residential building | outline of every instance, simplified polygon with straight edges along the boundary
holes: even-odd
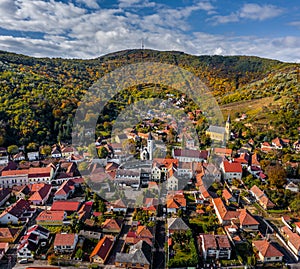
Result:
[[[207,258],[222,259],[230,259],[231,257],[231,253],[232,249],[228,237],[225,235],[202,234],[201,234],[199,242],[200,240],[204,260],[207,260]]]
[[[207,162],[207,157],[208,159],[209,154],[207,150],[201,150],[203,151],[198,150],[180,149],[173,149],[173,153],[172,151],[173,157],[174,159],[178,159],[179,162]]]
[[[287,226],[284,226],[281,230],[285,236],[287,240],[287,243],[288,245],[294,253],[295,255],[300,256],[300,235],[291,231]]]
[[[173,234],[175,232],[185,232],[190,229],[186,223],[181,219],[183,218],[168,218],[167,221],[168,231],[168,235]]]
[[[104,236],[98,243],[92,252],[90,256],[90,262],[92,262],[100,264],[104,264],[106,261],[111,250],[113,246],[114,242],[112,239],[107,236]]]
[[[39,184],[35,184],[31,185],[31,188],[32,194],[29,198],[28,200],[31,204],[36,205],[44,205],[47,201],[49,198],[51,191],[51,185],[42,183],[37,183]]]
[[[8,223],[17,224],[18,224],[21,217],[23,217],[23,214],[28,212],[30,208],[30,203],[27,201],[23,199],[19,199],[17,202],[7,208],[1,213],[0,218],[0,223],[3,224],[7,225]]]
[[[0,228],[0,242],[2,242],[15,243],[15,242],[19,235],[21,231],[22,230],[18,228],[14,228],[2,227],[4,228]]]
[[[120,220],[109,218],[111,219],[106,219],[102,224],[101,226],[103,234],[104,233],[120,233],[122,226],[122,222]]]
[[[64,211],[53,211],[45,210],[41,212],[36,219],[36,223],[39,225],[44,226],[62,226],[67,217],[67,213]]]
[[[78,240],[78,235],[73,233],[69,234],[65,233],[59,233],[61,234],[56,234],[54,242],[54,251],[57,253],[71,253],[75,250]]]
[[[234,179],[241,180],[242,176],[242,165],[238,162],[232,162],[225,160],[221,163],[221,165],[220,166],[224,180],[232,181]]]
[[[128,253],[118,253],[116,254],[115,263],[116,267],[121,268],[126,268],[139,269],[143,268],[148,269],[150,268],[152,251],[151,250],[151,246],[144,241],[140,241],[134,245],[130,246],[129,251]]]
[[[269,240],[256,240],[252,242],[252,245],[257,249],[258,253],[259,260],[264,263],[269,262],[280,262],[282,261],[284,256],[281,251],[278,250],[273,243],[268,241]]]

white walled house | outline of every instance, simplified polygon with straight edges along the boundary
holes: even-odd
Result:
[[[221,170],[224,180],[228,180],[230,181],[233,179],[241,180],[242,176],[242,166],[240,163],[236,162],[230,162],[225,160],[225,161],[222,162],[220,166]]]
[[[270,242],[266,240],[259,240],[251,242],[253,243],[251,244],[257,249],[259,258],[261,262],[265,263],[272,262],[281,262],[283,259],[284,255]]]
[[[56,234],[54,242],[54,251],[57,253],[71,253],[75,250],[77,242],[78,242],[78,235],[73,233],[72,234],[62,233],[60,234]]]

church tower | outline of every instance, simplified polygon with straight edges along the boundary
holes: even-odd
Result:
[[[154,143],[154,140],[152,135],[150,131],[148,136],[147,143],[147,149],[149,156],[149,160],[153,160]]]
[[[230,139],[231,129],[231,121],[230,116],[229,114],[225,125],[225,139],[228,140]]]

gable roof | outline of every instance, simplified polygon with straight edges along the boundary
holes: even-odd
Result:
[[[73,246],[74,243],[76,239],[76,234],[72,233],[71,234],[67,234],[59,233],[61,234],[56,234],[54,242],[54,246]]]
[[[121,222],[115,219],[109,218],[111,219],[107,219],[102,223],[101,227],[102,229],[115,230],[120,230],[121,228]]]
[[[256,240],[258,241],[253,241],[252,243],[259,252],[265,257],[282,257],[284,256],[281,251],[278,250],[272,243],[267,241],[268,240]]]
[[[96,256],[99,256],[104,262],[106,258],[112,247],[113,243],[113,242],[109,237],[105,236],[97,243],[97,245],[96,246],[92,252],[90,256],[90,258],[92,258]]]
[[[249,213],[248,213],[246,209],[239,209],[240,213],[239,218],[241,226],[242,225],[257,225],[260,223]]]
[[[63,221],[65,216],[65,211],[49,211],[45,210],[41,212],[36,219],[36,221]]]
[[[0,216],[0,217],[8,213],[18,218],[21,217],[21,216],[24,212],[30,208],[30,203],[27,201],[23,199],[19,199],[18,201],[9,207],[4,210]]]
[[[130,253],[117,253],[116,256],[116,262],[123,263],[136,263],[150,265],[151,259],[151,246],[147,243],[142,240],[130,247],[129,252]]]
[[[224,172],[227,173],[242,173],[242,167],[240,163],[238,162],[231,162],[224,160],[223,162]]]
[[[181,219],[183,218],[168,218],[167,222],[168,224],[168,229],[171,230],[186,231],[190,229],[186,223]]]
[[[264,196],[264,193],[258,186],[254,185],[250,190],[255,196],[259,198],[260,197]]]
[[[8,228],[4,227],[6,228],[0,228],[0,241],[7,238],[12,239],[14,239],[16,235],[18,235],[20,231],[20,229],[16,228]]]
[[[45,184],[41,183],[43,184],[33,184],[32,189],[34,189],[35,190],[33,194],[28,200],[33,201],[37,201],[42,200],[48,196],[51,191],[51,185]],[[34,186],[34,185],[38,185],[39,186]]]

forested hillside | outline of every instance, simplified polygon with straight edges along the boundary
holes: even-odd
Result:
[[[244,56],[194,56],[179,52],[163,52],[148,50],[126,50],[90,60],[36,58],[0,51],[0,146],[6,146],[12,144],[27,145],[31,142],[44,143],[54,143],[58,140],[66,141],[70,139],[72,120],[79,101],[83,95],[93,83],[106,73],[128,64],[143,61],[150,61],[166,63],[180,66],[192,72],[202,80],[210,89],[221,105],[247,100],[255,100],[268,97],[272,97],[268,113],[277,116],[269,123],[270,127],[263,128],[259,130],[262,134],[267,133],[275,128],[279,128],[281,133],[296,139],[296,127],[300,125],[298,115],[300,111],[299,74],[300,65],[285,63],[273,60]],[[109,132],[113,118],[108,115],[101,123],[100,132]],[[126,96],[133,101],[137,98],[135,89],[129,89]],[[113,109],[119,109],[117,102]]]

